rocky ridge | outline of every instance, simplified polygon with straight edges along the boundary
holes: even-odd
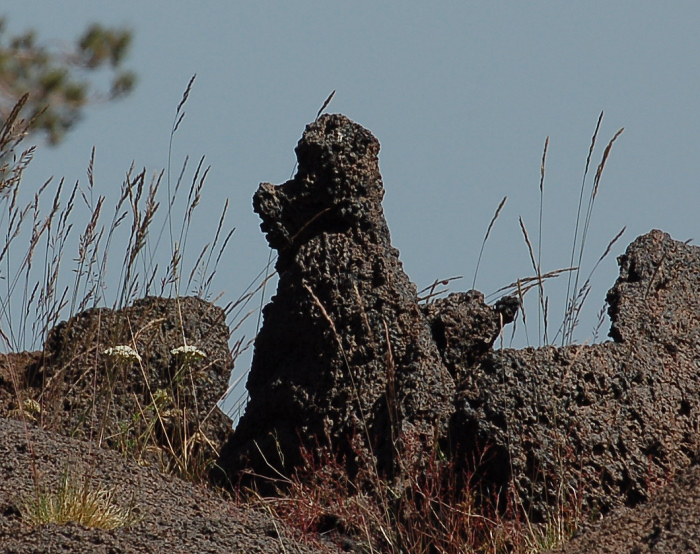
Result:
[[[599,345],[492,350],[494,339],[517,312],[517,301],[508,297],[488,307],[479,292],[460,293],[422,306],[392,246],[380,203],[384,193],[377,162],[379,143],[368,131],[340,115],[327,115],[308,126],[297,147],[299,170],[293,179],[281,185],[261,184],[253,202],[271,247],[278,251],[279,286],[265,312],[248,383],[250,402],[243,418],[222,452],[221,464],[233,478],[251,467],[256,473],[291,472],[301,461],[298,448],[328,445],[350,460],[357,444],[350,441],[360,433],[382,472],[391,477],[397,458],[406,459],[405,444],[420,439],[419,457],[435,448],[449,453],[459,468],[479,474],[489,493],[505,495],[513,485],[525,513],[534,522],[547,520],[564,503],[576,500],[587,512],[603,514],[622,506],[633,507],[647,500],[652,492],[690,464],[698,450],[698,366],[700,311],[700,250],[656,230],[636,239],[619,259],[620,276],[608,295],[612,342]]]
[[[230,486],[244,479],[262,486],[278,473],[289,475],[306,462],[299,449],[314,451],[328,447],[354,473],[370,459],[384,479],[400,481],[402,472],[418,469],[437,452],[458,469],[478,476],[487,497],[515,493],[521,509],[533,523],[547,521],[564,504],[575,502],[589,515],[608,515],[597,525],[586,526],[565,551],[602,550],[604,544],[617,545],[618,551],[661,552],[670,546],[700,552],[697,536],[683,523],[687,509],[700,495],[696,477],[700,392],[700,250],[656,230],[637,238],[619,259],[620,275],[608,294],[611,342],[596,345],[493,350],[494,341],[517,314],[518,300],[507,296],[490,307],[477,290],[421,302],[392,245],[382,209],[383,186],[378,167],[379,143],[370,132],[341,115],[326,115],[308,126],[296,150],[300,168],[294,178],[281,185],[261,184],[253,201],[270,245],[278,252],[279,289],[265,311],[248,382],[250,401],[242,420],[229,437],[226,418],[215,407],[231,368],[223,311],[198,299],[145,299],[121,310],[89,310],[54,328],[42,353],[5,355],[0,364],[0,417],[19,417],[120,450],[144,429],[130,424],[149,405],[159,412],[163,431],[158,451],[142,452],[141,463],[167,462],[193,446],[184,437],[201,437],[196,447],[204,464],[213,462],[222,443],[215,479]],[[45,471],[50,476],[69,463],[71,448],[88,457],[108,455],[92,446],[0,419],[7,483],[30,483],[27,436],[54,466]],[[147,535],[113,542],[116,534],[51,527],[29,532],[17,518],[15,486],[0,488],[0,538],[22,533],[28,553],[41,539],[71,546],[74,534],[118,551],[148,551]],[[122,364],[105,355],[107,348],[131,344],[145,363]],[[179,345],[192,345],[206,353],[208,358],[184,363],[171,352]],[[152,470],[99,459],[107,466],[159,483]],[[146,503],[174,502],[140,481]],[[191,516],[185,510],[153,535],[153,541],[165,540],[174,519]],[[205,524],[194,531],[196,548],[207,550]],[[177,418],[196,406],[196,420]],[[28,397],[18,399],[14,390],[18,382]],[[184,375],[192,386],[172,388]],[[223,527],[236,525],[228,520],[213,533],[227,535]],[[232,510],[218,499],[214,510]],[[258,552],[276,551],[272,542]],[[165,541],[157,547],[178,548]]]

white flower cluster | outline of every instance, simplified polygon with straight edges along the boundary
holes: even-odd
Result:
[[[102,353],[108,356],[119,358],[125,361],[135,362],[141,362],[142,360],[141,356],[134,349],[129,346],[125,345],[119,345],[117,346],[108,348]]]
[[[171,350],[171,355],[181,357],[185,359],[185,361],[194,361],[206,358],[206,354],[202,351],[193,346],[189,345],[184,345]]]

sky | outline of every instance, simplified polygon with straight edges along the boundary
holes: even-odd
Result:
[[[585,278],[614,236],[626,225],[626,232],[597,270],[575,337],[578,343],[589,341],[607,291],[617,278],[616,258],[634,238],[656,227],[683,241],[697,237],[700,193],[700,3],[688,1],[486,2],[289,2],[131,1],[114,2],[5,0],[1,8],[12,34],[32,27],[46,41],[70,41],[94,21],[132,29],[135,38],[126,66],[139,74],[135,92],[121,103],[90,108],[83,122],[55,150],[41,145],[21,185],[30,191],[52,175],[85,182],[90,152],[94,145],[96,193],[115,196],[131,163],[154,173],[168,166],[168,146],[176,107],[191,76],[196,75],[181,127],[174,137],[171,168],[176,173],[186,155],[197,161],[203,154],[211,167],[188,243],[193,252],[211,239],[223,203],[230,200],[228,221],[236,230],[218,270],[214,288],[222,293],[220,305],[236,299],[264,268],[270,254],[250,202],[259,182],[283,183],[293,174],[295,145],[331,91],[337,91],[327,111],[344,114],[372,131],[381,143],[380,164],[386,190],[384,211],[407,273],[421,290],[437,279],[464,276],[448,285],[452,291],[470,290],[484,234],[502,197],[508,198],[485,247],[475,287],[488,294],[533,272],[519,217],[537,247],[541,163],[545,138],[549,137],[543,200],[541,264],[542,272],[569,267],[581,183],[591,138],[601,111],[605,112],[592,162],[593,174],[608,141],[624,126],[608,158],[594,207],[581,270]],[[563,319],[566,277],[546,283],[551,328]],[[536,302],[529,304],[528,338],[519,330],[513,345],[539,345]],[[239,358],[233,379],[246,375],[250,357]],[[255,316],[238,333],[255,334]]]

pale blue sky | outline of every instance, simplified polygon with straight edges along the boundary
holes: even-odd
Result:
[[[394,241],[410,277],[422,288],[437,278],[465,275],[452,290],[470,289],[481,240],[500,198],[509,198],[486,248],[476,287],[487,293],[532,272],[517,220],[522,216],[533,238],[537,233],[539,170],[545,136],[550,136],[545,193],[542,266],[544,271],[568,266],[579,189],[587,151],[599,112],[606,110],[594,163],[598,163],[606,142],[623,126],[627,128],[614,147],[601,184],[588,241],[587,270],[624,224],[629,230],[612,251],[616,257],[635,236],[659,227],[681,241],[697,236],[700,186],[700,3],[688,1],[665,3],[640,1],[536,2],[237,2],[131,1],[112,2],[4,0],[1,12],[8,16],[11,32],[33,27],[45,38],[73,39],[90,21],[129,26],[136,36],[128,65],[140,75],[136,93],[116,106],[94,108],[58,150],[40,149],[23,186],[30,187],[51,175],[83,180],[91,148],[95,145],[98,193],[115,194],[130,163],[155,171],[164,167],[175,108],[192,73],[198,75],[174,149],[175,170],[187,153],[195,159],[204,154],[211,167],[200,215],[202,226],[190,234],[192,245],[209,241],[214,219],[226,198],[231,199],[230,221],[237,229],[214,288],[226,291],[222,301],[235,299],[267,262],[268,250],[251,207],[251,197],[260,181],[280,183],[289,178],[294,164],[293,147],[331,90],[338,90],[328,111],[343,113],[371,130],[381,142],[380,162],[386,188],[385,211]],[[577,339],[585,342],[617,270],[613,255],[599,270]],[[561,321],[563,288],[551,285],[552,322]]]

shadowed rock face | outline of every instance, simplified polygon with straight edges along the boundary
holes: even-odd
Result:
[[[485,450],[489,461],[484,470],[489,481],[499,487],[506,487],[512,478],[521,499],[535,520],[543,519],[557,502],[576,497],[589,507],[604,512],[621,505],[633,506],[647,499],[650,490],[667,481],[676,471],[688,465],[698,451],[700,402],[700,354],[698,338],[700,323],[700,249],[673,240],[665,233],[654,231],[635,240],[620,259],[620,277],[607,295],[612,326],[610,334],[617,342],[588,346],[493,351],[480,358],[472,367],[461,369],[466,378],[459,384],[452,434],[465,458]]]
[[[222,454],[221,463],[232,476],[246,465],[261,473],[271,473],[268,464],[289,470],[299,462],[299,447],[330,443],[334,449],[353,458],[352,437],[370,445],[381,469],[390,473],[396,454],[402,451],[402,441],[410,436],[429,450],[436,439],[444,439],[453,410],[454,384],[418,302],[415,285],[410,282],[401,265],[397,250],[391,246],[389,232],[381,207],[384,191],[378,167],[379,143],[370,132],[341,115],[329,115],[308,126],[296,149],[299,170],[294,179],[279,186],[262,183],[254,197],[254,209],[260,216],[269,244],[278,251],[279,282],[276,295],[264,310],[264,324],[256,340],[254,357],[247,386],[251,397],[245,413]]]
[[[700,466],[695,464],[680,473],[673,482],[653,496],[650,501],[634,509],[620,508],[601,521],[594,524],[585,525],[578,531],[574,540],[549,554],[622,554],[679,553],[700,552]]]
[[[604,513],[620,505],[635,506],[692,460],[699,448],[700,378],[700,249],[673,240],[658,230],[636,239],[619,259],[621,275],[607,296],[613,341],[599,345],[492,350],[493,344],[504,324],[513,321],[519,304],[514,298],[502,298],[493,308],[486,305],[480,292],[458,293],[421,305],[391,243],[381,207],[383,189],[377,161],[379,144],[369,132],[340,115],[325,116],[308,126],[296,149],[300,168],[294,179],[278,186],[262,183],[253,201],[270,245],[278,251],[279,289],[265,311],[248,382],[250,401],[245,414],[223,450],[219,463],[233,481],[247,468],[270,476],[303,463],[298,449],[329,445],[353,463],[356,444],[370,445],[381,470],[391,476],[398,457],[414,466],[439,441],[442,453],[449,453],[458,470],[478,473],[487,492],[504,495],[513,489],[532,522],[541,521],[575,499],[583,506]],[[405,445],[417,443],[422,445],[409,460]]]

